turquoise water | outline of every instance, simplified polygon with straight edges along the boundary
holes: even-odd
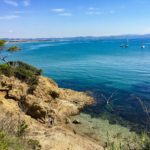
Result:
[[[150,99],[150,39],[137,39],[129,40],[129,48],[120,48],[120,45],[126,40],[105,40],[96,39],[90,40],[85,39],[79,40],[71,39],[73,40],[62,40],[45,42],[23,43],[17,43],[23,50],[14,54],[9,57],[12,60],[21,60],[32,64],[38,67],[43,69],[43,74],[56,80],[58,84],[62,87],[69,88],[81,91],[92,91],[93,95],[96,99],[97,103],[93,106],[87,109],[87,112],[97,115],[100,114],[104,107],[106,108],[105,110],[111,113],[115,113],[120,116],[128,120],[135,122],[139,122],[144,124],[146,120],[145,114],[141,108],[139,103],[134,96],[139,96],[143,100],[145,104],[149,107]],[[106,102],[104,96],[108,98],[112,94],[110,93],[114,93],[110,103],[112,109],[108,109],[106,106]],[[141,50],[141,43],[145,43],[146,48]]]

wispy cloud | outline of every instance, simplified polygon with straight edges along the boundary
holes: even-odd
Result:
[[[67,17],[72,16],[72,13],[66,12],[65,12],[64,13],[60,13],[57,15],[62,16],[69,16]]]
[[[53,12],[60,13],[67,11],[63,8],[57,8],[55,9],[50,10]]]
[[[10,20],[15,19],[20,17],[16,15],[7,15],[5,16],[0,16],[0,20]]]
[[[14,11],[15,14],[26,14],[31,13],[31,11]]]
[[[100,10],[99,8],[93,7],[89,7],[87,10],[86,14],[89,15],[99,15],[103,14]]]
[[[11,5],[17,7],[19,6],[18,2],[15,0],[4,0],[4,4],[5,3],[9,5]]]
[[[104,14],[102,12],[98,11],[89,11],[85,14],[92,15],[99,15]]]
[[[22,5],[26,7],[30,5],[31,1],[32,0],[17,0],[19,1],[15,0],[3,0],[4,2],[5,3],[9,5],[17,7],[22,4]]]
[[[50,10],[60,16],[72,16],[72,13],[68,12],[65,8],[54,8],[56,9],[52,9]]]
[[[24,0],[23,3],[24,6],[26,7],[30,5],[30,0]]]
[[[99,10],[99,8],[91,7],[89,7],[88,10],[90,11]]]
[[[86,14],[89,15],[102,15],[113,14],[116,12],[113,10],[101,11],[100,8],[93,7],[89,7],[87,10]]]

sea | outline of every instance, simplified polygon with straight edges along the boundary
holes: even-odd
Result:
[[[91,95],[96,99],[96,103],[91,106],[87,107],[83,112],[89,114],[93,117],[99,117],[105,114],[112,116],[110,120],[110,123],[112,118],[116,118],[117,123],[117,118],[125,120],[131,123],[137,124],[143,127],[147,127],[150,110],[150,39],[143,38],[133,39],[128,40],[129,47],[125,48],[119,46],[126,43],[126,39],[119,39],[81,38],[73,38],[69,39],[57,39],[53,40],[36,42],[32,42],[12,43],[6,46],[18,45],[22,50],[16,53],[9,55],[8,60],[18,60],[26,62],[35,66],[42,69],[44,75],[53,79],[57,82],[59,86],[64,88],[68,88],[79,91],[84,91]],[[141,48],[142,43],[144,42],[145,48]]]

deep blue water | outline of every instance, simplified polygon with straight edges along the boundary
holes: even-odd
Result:
[[[96,99],[97,104],[92,107],[88,109],[90,113],[97,115],[101,112],[102,108],[106,106],[105,103],[104,96],[109,97],[113,92],[114,94],[111,101],[111,109],[104,109],[111,113],[115,113],[120,116],[128,120],[136,122],[143,122],[147,121],[142,118],[146,118],[145,114],[135,96],[139,96],[143,100],[145,105],[149,108],[150,100],[150,39],[139,39],[129,40],[129,48],[121,48],[120,45],[126,41],[124,40],[84,40],[64,40],[52,42],[53,41],[47,42],[21,43],[17,43],[23,50],[10,56],[9,59],[14,60],[21,60],[32,64],[38,67],[43,69],[43,74],[54,79],[62,87],[69,88],[81,91],[92,91]],[[141,50],[141,43],[145,43],[146,48]]]

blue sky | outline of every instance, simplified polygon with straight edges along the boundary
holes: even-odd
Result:
[[[51,37],[86,36],[98,36],[109,35],[132,34],[145,34],[150,33],[150,0],[0,0],[0,38],[9,37],[9,38],[13,37],[28,38]]]

